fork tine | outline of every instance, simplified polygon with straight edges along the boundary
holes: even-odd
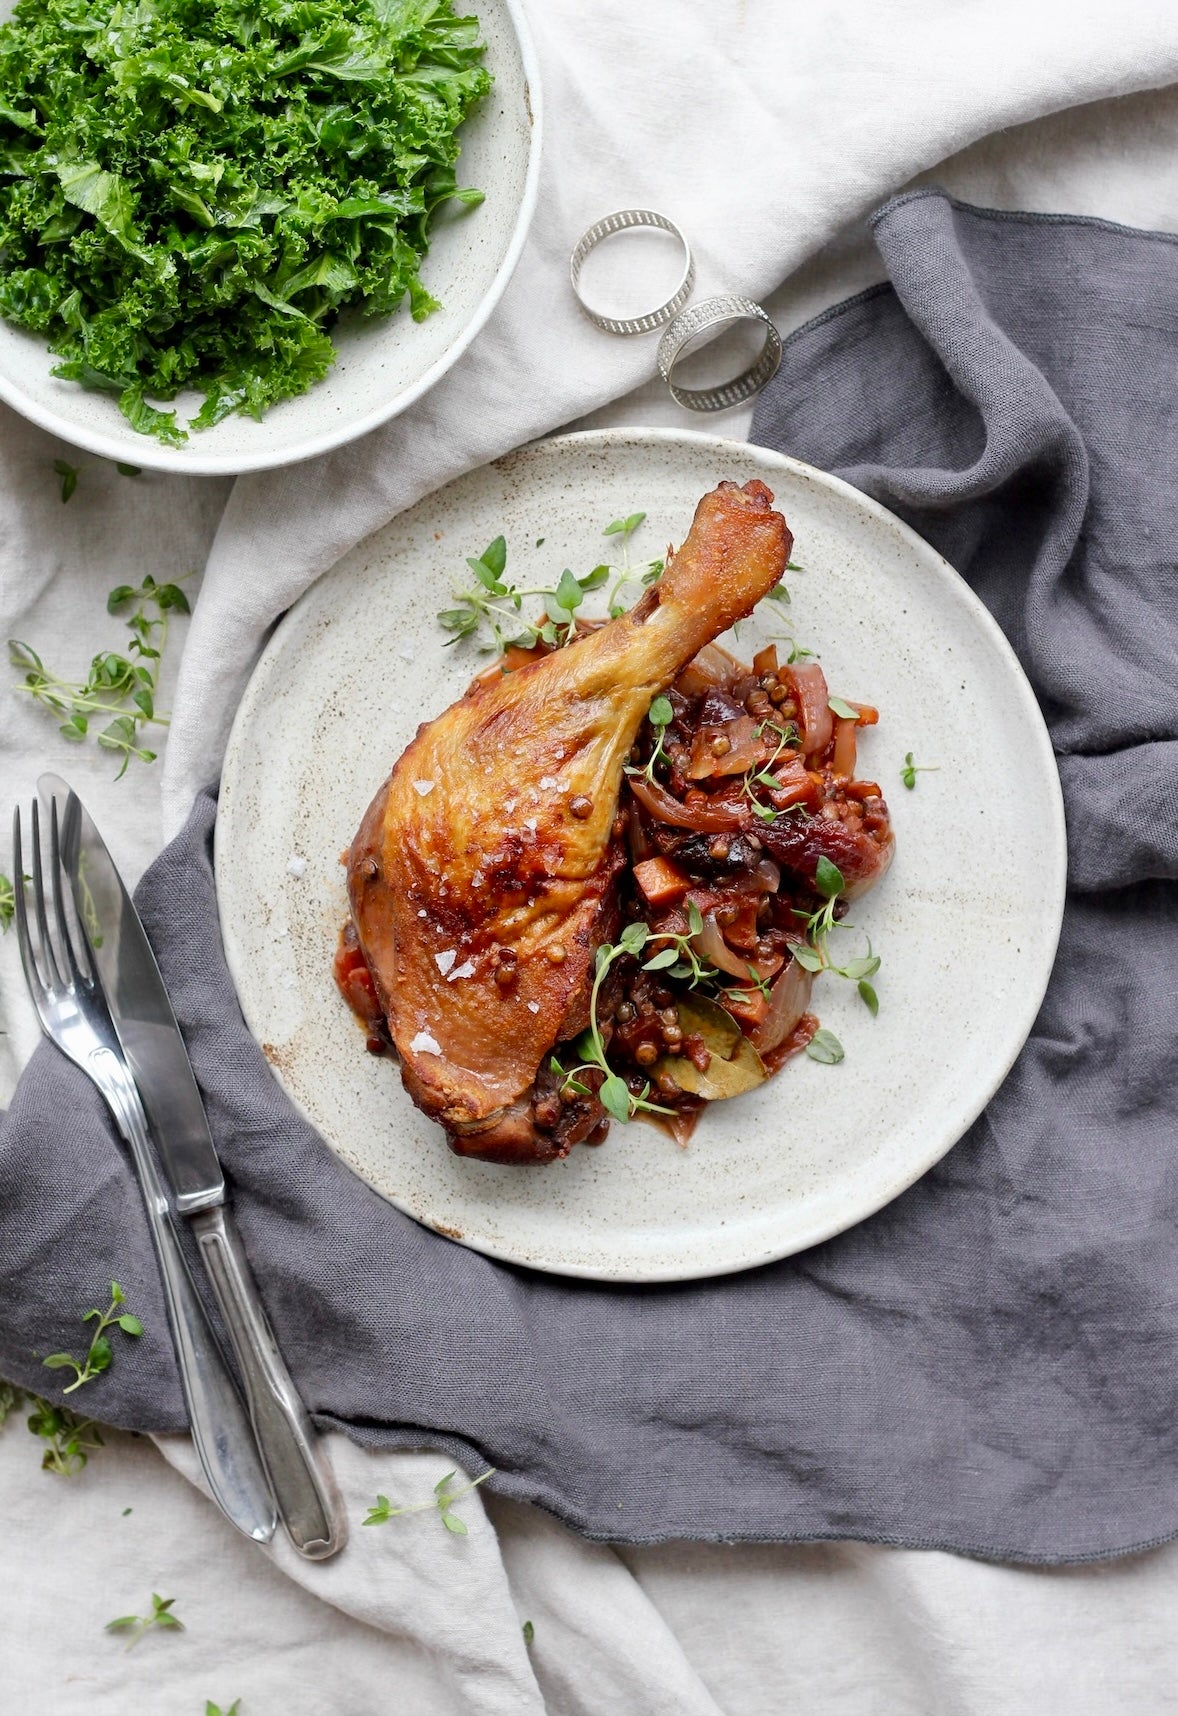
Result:
[[[44,998],[45,987],[37,965],[30,937],[23,877],[22,832],[20,811],[18,806],[13,812],[13,852],[15,873],[14,898],[18,945],[23,969],[30,992],[39,1008]]]
[[[39,808],[35,798],[32,804],[32,843],[34,904],[43,959],[47,968],[49,981],[54,988],[63,986],[64,980],[59,968],[50,936],[46,911],[40,833]]]
[[[51,819],[50,842],[52,878],[52,889],[56,919],[70,979],[76,985],[85,982],[85,976],[80,967],[72,940],[65,908],[64,898],[67,881],[61,860],[57,801],[55,797],[51,802]]]

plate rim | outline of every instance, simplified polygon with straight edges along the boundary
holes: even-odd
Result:
[[[118,434],[78,425],[28,395],[23,388],[0,369],[0,399],[28,421],[71,446],[112,461],[126,461],[131,452],[141,469],[182,475],[227,477],[287,468],[354,442],[401,414],[428,393],[469,348],[497,306],[519,263],[538,200],[544,116],[544,104],[537,51],[521,0],[499,0],[509,17],[523,67],[525,102],[530,116],[528,160],[523,190],[507,247],[491,282],[459,336],[412,385],[355,421],[328,429],[287,451],[216,455],[193,449],[191,440],[182,449],[167,448],[148,435],[137,436],[134,446]],[[313,397],[314,388],[299,398]]]
[[[891,530],[952,585],[1003,660],[1028,718],[1031,746],[1037,753],[1051,791],[1043,809],[1052,838],[1052,873],[1046,891],[1054,904],[1042,949],[1042,966],[1013,1016],[1017,1027],[1009,1054],[978,1087],[981,1095],[955,1135],[931,1154],[926,1151],[846,1220],[819,1216],[798,1236],[731,1261],[628,1268],[521,1255],[506,1245],[454,1236],[374,1184],[331,1144],[273,1065],[272,1070],[287,1098],[334,1156],[386,1201],[423,1227],[493,1260],[546,1274],[619,1285],[658,1285],[725,1277],[793,1257],[867,1221],[922,1178],[959,1143],[1001,1086],[1028,1040],[1055,966],[1066,901],[1067,877],[1067,834],[1061,781],[1054,749],[1042,710],[1014,649],[990,611],[952,564],[900,517],[840,477],[758,443],[691,430],[649,426],[626,426],[578,431],[537,439],[449,480],[413,504],[415,508],[476,471],[577,444],[608,453],[632,444],[716,449],[728,457],[740,447],[803,480],[816,482]],[[256,662],[235,714],[223,758],[221,784],[248,753],[244,730],[261,694],[261,682],[309,594],[338,564],[396,521],[397,514],[350,548],[302,594],[283,617]],[[218,918],[228,968],[249,1035],[260,1045],[242,1002],[237,973],[250,962],[237,942],[222,890],[216,886]],[[236,796],[232,794],[227,819],[219,807],[214,832],[214,881],[219,871],[223,847],[231,835]]]

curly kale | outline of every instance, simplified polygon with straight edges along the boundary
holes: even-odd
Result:
[[[449,199],[475,204],[482,194],[456,186],[457,127],[491,84],[476,19],[455,17],[448,0],[22,0],[0,32],[0,316],[48,336],[58,376],[113,393],[130,424],[172,446],[187,440],[175,414],[152,405],[194,388],[205,400],[189,427],[203,430],[236,411],[259,419],[274,401],[302,393],[325,374],[336,356],[329,330],[346,305],[383,315],[407,298],[415,321],[438,307],[418,274],[435,210]]]

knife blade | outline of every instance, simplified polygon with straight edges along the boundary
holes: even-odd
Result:
[[[77,795],[57,775],[43,774],[38,783],[42,798],[58,799],[62,827],[77,828],[78,838],[63,855],[71,872],[77,909],[128,1065],[135,1079],[171,1185],[176,1212],[186,1215],[224,1202],[224,1179],[186,1049],[155,956],[136,909],[105,844]],[[67,823],[64,813],[71,796],[78,807]]]
[[[147,1113],[150,1132],[172,1190],[175,1211],[189,1220],[205,1269],[221,1309],[243,1379],[253,1431],[284,1524],[295,1547],[306,1557],[320,1560],[339,1551],[347,1537],[340,1499],[311,1421],[277,1347],[243,1249],[227,1209],[225,1182],[189,1057],[159,967],[136,908],[102,838],[77,795],[60,777],[45,773],[37,783],[41,797],[58,803],[61,826],[72,830],[61,855],[72,882],[77,917],[121,1047]]]

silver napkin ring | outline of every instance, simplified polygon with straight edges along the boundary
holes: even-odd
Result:
[[[573,290],[583,311],[600,329],[614,334],[629,335],[652,332],[667,322],[686,304],[694,285],[694,261],[686,238],[678,226],[667,217],[655,211],[640,209],[626,209],[611,214],[594,223],[582,236],[573,250],[570,262],[570,277]],[[613,318],[600,313],[587,302],[580,289],[580,276],[583,265],[590,252],[607,237],[630,228],[655,228],[671,234],[681,244],[684,255],[683,273],[674,293],[663,304],[643,315],[631,318]]]
[[[657,353],[658,370],[676,402],[687,409],[706,412],[723,410],[741,402],[760,391],[778,370],[782,356],[782,342],[775,326],[766,311],[757,303],[744,297],[724,295],[706,299],[677,315],[661,336]],[[686,345],[706,330],[735,320],[752,320],[764,326],[764,344],[758,357],[746,370],[729,382],[710,388],[686,388],[675,383],[673,373]]]

